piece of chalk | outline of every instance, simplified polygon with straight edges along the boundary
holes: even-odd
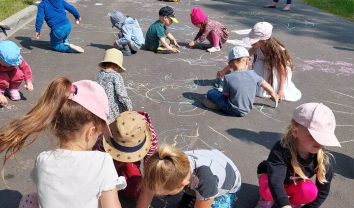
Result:
[[[178,51],[177,49],[177,53],[180,53],[179,49]]]
[[[76,24],[79,25],[79,21],[76,21]]]
[[[278,96],[275,101],[275,103],[274,108],[278,107],[279,100]]]

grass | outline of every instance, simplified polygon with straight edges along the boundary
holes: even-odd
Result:
[[[27,7],[37,1],[39,0],[0,0],[0,21],[2,21],[16,13]]]
[[[354,22],[354,0],[300,0],[305,3],[320,9],[348,20],[352,22]]]

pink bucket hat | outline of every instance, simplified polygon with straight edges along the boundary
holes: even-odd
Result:
[[[196,7],[194,7],[191,12],[190,17],[191,15],[191,21],[193,25],[197,25],[201,23],[207,19],[206,15],[204,13],[201,9],[202,8]]]
[[[267,40],[271,37],[272,33],[273,26],[270,23],[266,22],[259,22],[255,24],[253,28],[248,35],[243,38],[242,41],[249,45],[251,45],[261,40]]]
[[[296,108],[293,114],[293,119],[298,123],[303,126],[307,128],[314,139],[320,144],[324,146],[334,146],[341,147],[340,143],[334,133],[335,128],[336,124],[335,118],[332,111],[326,106],[321,103],[305,103]]]
[[[112,138],[112,135],[108,125],[107,118],[109,114],[109,110],[108,99],[104,90],[99,84],[93,81],[87,80],[83,80],[72,83],[73,87],[72,93],[69,97],[69,99],[81,105],[95,115],[104,120],[106,124],[103,128],[103,132],[111,136]]]

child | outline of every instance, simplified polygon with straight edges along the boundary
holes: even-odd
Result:
[[[286,6],[282,9],[280,10],[283,11],[290,11],[291,9],[290,10],[292,0],[287,0],[286,2]],[[276,6],[279,0],[273,0],[273,2],[269,4],[264,6],[264,8],[276,8]]]
[[[32,73],[30,67],[20,54],[20,49],[14,42],[10,41],[0,41],[0,105],[6,105],[8,102],[5,96],[4,97],[5,88],[9,87],[10,100],[20,100],[21,98],[19,91],[22,81],[25,80],[26,84],[25,86],[26,90],[31,91],[33,90],[32,77]]]
[[[190,15],[191,17],[192,24],[201,29],[199,31],[198,33],[192,42],[189,43],[189,47],[192,47],[197,44],[202,42],[206,39],[208,39],[210,43],[211,43],[213,47],[207,49],[208,52],[218,52],[222,46],[227,40],[229,37],[229,33],[227,28],[222,24],[218,22],[213,20],[209,20],[201,9],[195,6],[192,10]]]
[[[132,111],[132,103],[130,99],[124,86],[124,80],[120,74],[126,70],[123,66],[123,57],[122,52],[113,48],[106,50],[104,60],[99,63],[99,66],[101,69],[98,75],[93,79],[103,87],[107,95],[109,102],[109,113],[108,122],[110,123],[115,120],[116,117],[121,113],[125,111]]]
[[[65,10],[67,10],[74,15],[77,24],[81,22],[81,18],[79,14],[75,8],[64,0],[43,0],[38,6],[38,10],[36,20],[36,39],[39,39],[40,33],[44,18],[51,30],[50,35],[50,44],[52,49],[56,51],[70,53],[82,53],[85,51],[80,47],[69,43],[69,35],[71,31],[72,27],[69,20],[66,16]]]
[[[121,207],[116,190],[125,188],[126,183],[124,177],[118,177],[110,154],[97,151],[89,151],[96,142],[98,134],[102,132],[112,136],[107,122],[108,110],[108,100],[102,87],[93,81],[85,80],[72,83],[69,79],[62,77],[54,79],[48,86],[42,94],[37,105],[26,115],[12,121],[0,129],[0,153],[5,152],[4,164],[24,147],[33,143],[42,131],[50,129],[59,140],[59,148],[43,152],[38,156],[31,172],[30,177],[37,187],[39,207],[50,207],[54,208],[71,207]],[[2,171],[2,178],[4,171],[4,165]],[[26,194],[25,198],[31,197]]]
[[[145,45],[147,49],[151,51],[155,51],[158,53],[162,53],[166,54],[171,53],[177,53],[178,51],[177,49],[170,46],[170,43],[172,43],[178,48],[180,47],[175,39],[172,35],[167,29],[166,27],[170,26],[173,22],[178,23],[173,10],[171,7],[167,6],[163,7],[159,10],[159,20],[152,24],[147,31],[145,41]]]
[[[333,174],[332,166],[329,155],[331,155],[322,149],[325,146],[334,146],[341,147],[334,133],[335,127],[335,118],[331,110],[326,106],[321,103],[306,103],[296,108],[293,114],[292,120],[283,138],[274,145],[269,155],[267,160],[262,162],[258,167],[257,173],[260,175],[259,179],[260,189],[259,191],[262,198],[259,202],[256,208],[268,208],[272,207],[273,203],[282,208],[297,208],[304,204],[303,208],[319,208],[328,195]],[[316,174],[316,185],[309,179]]]
[[[296,88],[294,84],[291,80],[294,67],[294,64],[291,57],[283,44],[272,36],[272,30],[273,26],[267,22],[259,22],[254,26],[252,30],[243,40],[246,44],[253,45],[249,52],[251,56],[255,54],[256,56],[253,70],[260,76],[261,76],[270,83],[270,84],[277,93],[279,97],[280,101],[286,100],[287,101],[298,101],[301,97],[301,92]],[[259,87],[257,90],[257,96],[262,97],[270,97],[268,93]]]
[[[112,25],[112,27],[115,27],[120,30],[119,35],[118,33],[119,40],[117,40],[114,44],[114,46],[118,48],[120,46],[124,47],[123,48],[122,52],[124,56],[130,56],[131,54],[135,54],[141,47],[144,43],[145,42],[142,31],[137,20],[137,19],[129,17],[130,16],[124,16],[121,12],[117,11],[113,11],[113,13],[109,13],[110,18]]]
[[[256,74],[253,70],[248,70],[249,53],[245,48],[240,46],[236,46],[230,51],[229,56],[229,65],[235,72],[224,76],[224,80],[223,93],[214,88],[210,89],[207,94],[207,99],[204,100],[203,103],[206,107],[218,110],[222,109],[221,110],[228,114],[232,116],[242,117],[248,114],[252,108],[254,100],[256,93],[257,85],[263,88],[271,95],[273,100],[277,100],[277,96],[270,85],[261,77]]]
[[[140,194],[140,184],[142,180],[142,175],[140,171],[140,160],[144,158],[144,166],[150,156],[156,152],[157,148],[157,137],[149,116],[146,112],[139,111],[131,112],[126,111],[120,114],[110,125],[111,132],[113,132],[113,136],[112,138],[106,135],[99,138],[94,149],[104,152],[108,152],[114,160],[114,164],[117,171],[118,175],[124,176],[127,182],[127,186],[124,190],[124,195],[128,198],[136,202]]]
[[[226,156],[217,150],[197,150],[184,152],[171,146],[161,146],[155,154],[151,156],[144,167],[143,188],[137,204],[137,208],[145,208],[149,206],[154,196],[174,195],[183,190],[186,195],[193,196],[193,200],[187,202],[183,200],[180,204],[180,207],[204,207],[202,208],[219,207],[232,208],[234,202],[237,194],[241,187],[241,175],[234,163]],[[193,206],[188,206],[191,202]],[[195,206],[193,202],[195,200]]]

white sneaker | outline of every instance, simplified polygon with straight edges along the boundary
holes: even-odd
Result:
[[[83,53],[84,51],[84,49],[78,46],[71,44],[69,44],[69,47],[79,53]]]
[[[64,43],[63,44],[63,45],[68,46],[71,44],[67,42],[66,42]]]
[[[212,53],[213,52],[219,52],[220,51],[220,47],[212,47],[208,49],[207,50],[207,51]]]

